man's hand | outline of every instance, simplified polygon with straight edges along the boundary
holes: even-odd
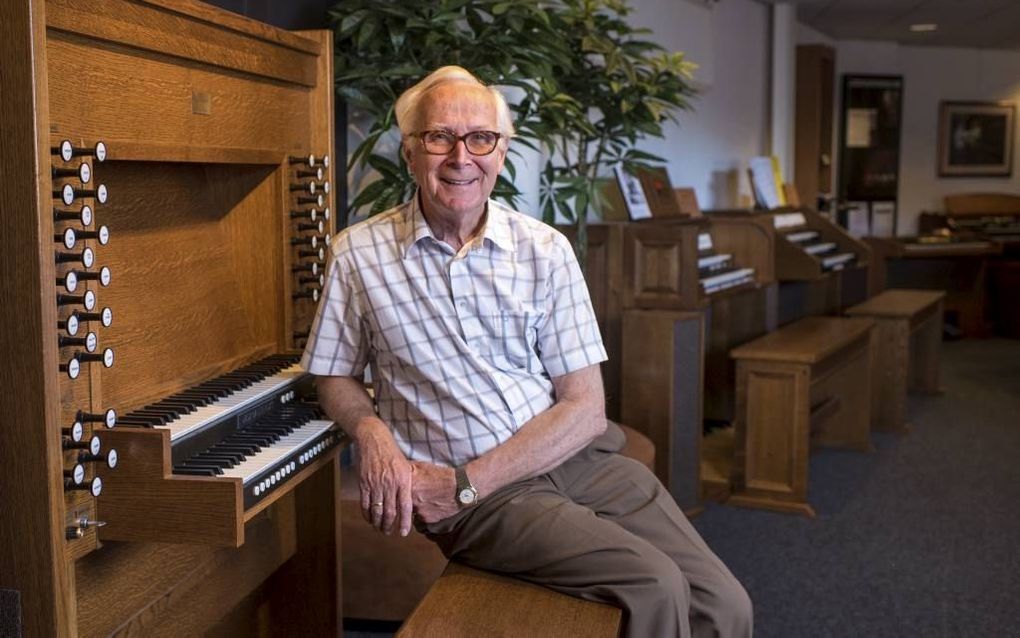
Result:
[[[381,429],[367,429],[359,433],[358,442],[360,473],[361,505],[363,516],[377,529],[389,535],[397,528],[402,536],[406,536],[410,530],[412,522],[412,466],[397,446],[384,425]]]
[[[453,468],[415,461],[410,463],[413,469],[413,479],[412,488],[414,512],[426,523],[435,523],[455,514],[461,509],[455,500],[456,484],[455,472]]]

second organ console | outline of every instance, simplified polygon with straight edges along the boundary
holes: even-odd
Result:
[[[345,440],[319,410],[310,378],[296,367],[301,335],[307,332],[320,293],[331,226],[330,158],[333,144],[332,34],[328,32],[290,33],[193,1],[16,0],[6,9],[0,30],[6,141],[0,154],[7,248],[0,252],[3,268],[4,425],[0,429],[0,488],[7,512],[0,531],[0,634],[29,635],[334,635],[340,632],[338,450]]]

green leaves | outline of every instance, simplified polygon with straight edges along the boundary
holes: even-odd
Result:
[[[644,136],[662,137],[664,122],[674,120],[678,111],[689,108],[695,93],[692,82],[695,66],[680,53],[667,51],[648,38],[650,31],[631,26],[626,19],[631,9],[627,0],[340,0],[329,10],[335,35],[335,82],[337,94],[373,122],[364,139],[351,154],[348,170],[370,167],[380,178],[366,185],[351,202],[352,210],[368,206],[371,215],[409,198],[415,187],[402,159],[374,152],[380,137],[394,127],[393,106],[398,94],[438,67],[456,63],[475,73],[484,83],[514,86],[523,90],[523,97],[513,106],[518,136],[512,144],[546,150],[548,157],[541,176],[541,205],[544,220],[552,222],[557,212],[577,223],[580,238],[587,209],[599,201],[595,184],[619,163],[629,170],[662,162],[661,158],[636,148]],[[505,173],[499,177],[493,196],[513,204],[520,193],[514,185],[516,169],[508,157]]]

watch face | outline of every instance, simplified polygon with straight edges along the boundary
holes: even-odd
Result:
[[[476,494],[474,490],[469,488],[465,488],[460,490],[458,494],[458,501],[462,504],[467,505],[475,502]]]

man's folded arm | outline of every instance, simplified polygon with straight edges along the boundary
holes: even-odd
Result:
[[[555,468],[578,452],[606,430],[606,422],[603,386],[599,364],[595,364],[552,378],[555,391],[555,402],[551,407],[532,418],[511,438],[469,463],[466,468],[470,480],[482,498],[508,484],[543,474]]]

